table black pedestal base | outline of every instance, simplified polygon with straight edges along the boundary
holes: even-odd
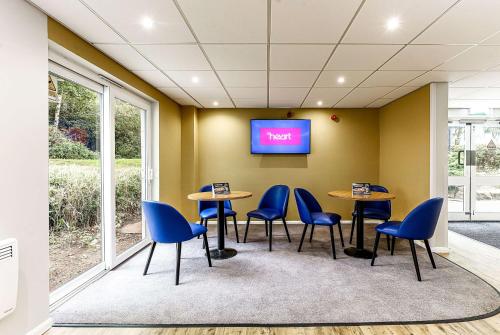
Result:
[[[344,253],[349,256],[357,258],[370,259],[372,258],[373,252],[370,251],[365,249],[358,249],[354,247],[351,247],[344,249]]]
[[[236,256],[237,252],[235,249],[230,248],[226,248],[221,250],[217,249],[214,249],[210,250],[210,254],[212,259],[227,259]]]

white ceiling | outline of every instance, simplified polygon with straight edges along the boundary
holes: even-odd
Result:
[[[450,99],[455,105],[472,101],[500,101],[500,0],[215,0],[29,0],[35,5],[179,103],[209,108],[217,101],[217,107],[318,107],[318,101],[322,102],[321,107],[379,107],[430,82],[450,81]],[[399,18],[400,27],[393,31],[386,30],[387,19]],[[140,22],[145,16],[151,18],[154,23],[152,30],[144,29]],[[344,83],[338,83],[338,77],[344,77]]]

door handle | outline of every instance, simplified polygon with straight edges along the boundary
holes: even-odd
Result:
[[[460,150],[459,152],[458,150],[458,165],[459,165],[463,166],[464,164],[464,163],[463,159],[462,154],[464,154],[464,150]]]

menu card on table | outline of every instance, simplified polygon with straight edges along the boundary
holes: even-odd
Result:
[[[230,190],[229,183],[213,183],[212,186],[212,192],[213,196],[220,195],[226,195],[230,194]]]
[[[352,195],[355,196],[364,196],[369,195],[371,194],[370,187],[370,183],[352,183]]]

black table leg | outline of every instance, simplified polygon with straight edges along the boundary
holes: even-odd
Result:
[[[212,259],[225,259],[233,257],[237,254],[237,250],[230,248],[225,248],[225,228],[224,205],[224,201],[217,201],[217,214],[218,212],[217,220],[218,240],[218,244],[217,249],[210,250],[210,254]]]
[[[356,215],[357,213],[356,220],[356,247],[351,247],[344,249],[345,254],[352,257],[358,258],[371,259],[373,254],[372,252],[364,248],[364,216],[363,218],[364,210],[364,201],[356,201]]]

